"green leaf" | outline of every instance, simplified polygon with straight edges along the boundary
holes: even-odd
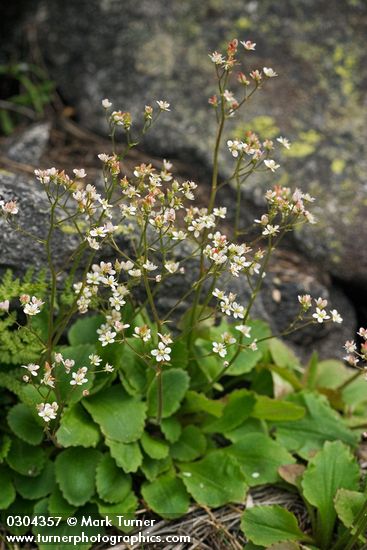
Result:
[[[318,538],[323,548],[328,548],[330,543],[336,518],[336,513],[333,502],[338,489],[358,490],[360,473],[358,465],[355,459],[346,445],[339,441],[325,443],[323,449],[316,454],[310,461],[308,467],[303,476],[302,485],[304,496],[310,504],[317,508],[317,528]]]
[[[11,447],[11,439],[8,435],[4,434],[0,434],[0,465],[5,460],[8,454]]]
[[[288,464],[293,464],[295,460],[281,445],[273,440],[268,436],[258,433],[252,433],[244,437],[237,443],[226,448],[227,452],[234,456],[240,465],[249,486],[270,483],[275,483],[279,481],[278,468],[283,465]]]
[[[70,448],[63,451],[57,456],[55,461],[56,471],[56,479],[58,484],[65,499],[71,504],[77,506],[83,505],[90,500],[95,491],[95,477],[97,464],[101,457],[101,453],[94,449],[79,448]]]
[[[117,467],[115,462],[109,454],[105,454],[101,459],[97,466],[96,475],[96,482],[97,492],[101,499],[110,503],[115,503],[122,502],[130,492],[132,484],[130,476],[125,474],[121,469]]]
[[[182,428],[180,423],[178,419],[174,417],[169,417],[165,419],[162,419],[160,428],[166,439],[171,443],[175,443],[179,438],[182,432]]]
[[[95,447],[98,443],[100,439],[100,433],[97,425],[92,420],[83,407],[78,403],[64,410],[61,420],[59,428],[56,433],[57,442],[64,447],[78,446],[87,447]]]
[[[124,499],[124,500],[118,503],[106,503],[101,501],[97,501],[98,511],[104,517],[108,516],[112,524],[121,531],[128,532],[134,529],[134,524],[130,521],[135,519],[135,512],[138,505],[138,501],[134,493],[131,490]],[[120,519],[116,516],[124,516]]]
[[[242,517],[241,524],[241,528],[249,540],[256,544],[267,547],[278,542],[287,541],[308,541],[311,539],[301,531],[298,525],[295,515],[287,510],[277,505],[270,506],[256,506],[252,508],[246,509]]]
[[[110,449],[111,456],[115,459],[117,465],[123,469],[125,473],[136,472],[142,463],[143,457],[138,443],[136,442],[131,443],[127,444],[107,439],[106,440],[106,444]]]
[[[296,451],[301,457],[308,458],[315,451],[319,450],[323,445],[325,441],[333,441],[338,439],[351,446],[355,446],[359,437],[347,428],[342,419],[329,405],[325,397],[315,394],[306,392],[295,395],[288,396],[289,401],[295,404],[300,405],[306,408],[306,415],[302,419],[295,421],[278,423],[277,428],[276,437],[279,442],[289,450]]]
[[[57,516],[61,516],[63,519],[68,517],[74,515],[75,511],[76,511],[76,507],[68,503],[63,496],[59,487],[56,484],[48,500],[48,510],[51,515]]]
[[[137,354],[145,354],[145,347],[144,342],[135,338],[131,337],[126,339],[126,343],[122,345],[120,344],[114,344],[115,355],[110,362],[118,368],[121,381],[125,389],[130,395],[135,396],[142,395],[146,393],[148,381],[148,376],[146,364]]]
[[[282,340],[275,338],[269,342],[269,347],[272,358],[275,364],[280,367],[290,368],[294,368],[299,366],[300,364],[299,360],[291,348],[285,344]]]
[[[245,478],[237,461],[223,450],[215,450],[198,462],[182,464],[179,465],[182,479],[188,491],[199,504],[212,507],[218,507],[233,502],[243,502],[248,488]]]
[[[40,425],[31,409],[26,405],[22,403],[19,403],[10,409],[7,417],[9,426],[16,436],[28,443],[32,445],[38,445],[43,441],[44,433],[42,426]]]
[[[205,412],[211,415],[216,417],[220,417],[223,411],[224,405],[221,401],[212,400],[208,398],[205,394],[190,390],[186,393],[184,402],[182,406],[182,411],[186,414],[194,413],[199,412]]]
[[[251,433],[257,433],[264,434],[266,433],[265,422],[253,418],[249,418],[242,424],[233,430],[224,433],[224,437],[233,443],[236,443]]]
[[[0,494],[0,509],[4,510],[8,508],[16,498],[16,492],[11,479],[11,474],[8,468],[4,466],[0,466],[0,485],[1,489]]]
[[[119,442],[128,443],[138,440],[141,436],[143,432],[146,413],[146,404],[133,397],[128,395],[120,385],[117,385],[103,390],[96,395],[83,400],[83,404],[94,420],[100,427],[103,434],[108,438]]]
[[[177,478],[172,474],[165,474],[151,483],[144,483],[141,490],[144,499],[147,503],[150,509],[161,516],[169,519],[173,519],[181,516],[187,513],[190,501],[190,498],[181,479]]]
[[[45,465],[46,457],[44,450],[41,448],[32,446],[18,439],[13,439],[11,447],[7,457],[7,462],[11,468],[21,474],[29,476],[35,476],[39,475]]]
[[[170,364],[175,368],[186,370],[189,356],[189,351],[186,342],[181,341],[177,340],[172,344],[172,348]]]
[[[240,425],[243,421],[249,417],[253,410],[255,403],[255,398],[253,394],[246,390],[237,390],[230,394],[229,397],[228,402],[224,408],[222,416],[204,427],[204,431],[208,433],[222,433],[233,430]]]
[[[19,474],[15,475],[15,485],[18,492],[22,497],[30,500],[43,498],[51,493],[55,485],[54,462],[48,461],[40,474],[35,477],[29,477]]]
[[[77,346],[81,344],[87,344],[89,343],[94,344],[97,340],[97,330],[101,325],[104,321],[103,316],[99,315],[94,315],[79,319],[72,325],[68,332],[68,339],[71,346]]]
[[[265,350],[267,349],[268,341],[258,342],[258,351],[246,350],[241,351],[237,358],[226,371],[226,375],[230,375],[235,376],[249,372],[255,367],[262,357]],[[251,341],[254,339],[260,340],[271,335],[270,327],[265,323],[261,321],[251,321],[247,323],[251,328]],[[227,355],[226,359],[230,362],[235,352],[235,348]],[[235,329],[232,324],[230,330],[237,338],[239,333]],[[244,339],[244,343],[246,343],[246,339]]]
[[[187,373],[180,369],[170,369],[162,372],[163,397],[162,418],[167,418],[177,411],[183,398],[189,386],[189,377]],[[149,416],[156,417],[157,415],[158,404],[157,389],[157,377],[155,377],[148,391],[148,412]]]
[[[142,447],[146,454],[152,458],[157,460],[162,459],[168,456],[169,451],[169,447],[167,443],[163,441],[153,437],[145,431],[142,435],[140,442]]]
[[[366,502],[367,496],[366,494],[360,492],[344,489],[339,489],[336,494],[334,501],[335,509],[340,520],[341,520],[345,527],[350,528],[355,525],[355,522],[361,511],[363,506]]]
[[[161,460],[157,460],[153,459],[148,456],[145,456],[142,464],[140,467],[145,476],[149,481],[153,481],[160,475],[170,469],[172,465],[172,459],[169,457],[165,457],[167,458]]]
[[[259,419],[277,421],[292,421],[301,419],[305,414],[305,408],[297,404],[286,401],[273,399],[267,396],[261,395],[256,395],[256,403],[252,412],[251,416]]]
[[[171,446],[170,454],[173,458],[180,461],[192,461],[203,455],[206,449],[207,443],[205,436],[197,426],[189,425],[184,428],[178,441]]]

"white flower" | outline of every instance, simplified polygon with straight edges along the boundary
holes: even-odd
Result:
[[[327,300],[320,297],[316,299],[315,298],[315,303],[318,308],[323,309],[327,306],[328,302]]]
[[[161,111],[170,111],[170,104],[166,101],[159,100],[155,102],[158,104],[158,105]]]
[[[89,354],[89,358],[91,365],[98,366],[102,361],[102,360],[99,356],[95,354],[91,354],[90,356]]]
[[[37,376],[38,374],[38,372],[37,372],[40,368],[40,366],[35,364],[29,364],[27,365],[22,365],[22,368],[24,368],[28,370],[33,376]]]
[[[356,343],[352,340],[353,341],[346,341],[345,346],[344,344],[344,349],[350,354],[354,353],[357,349]]]
[[[88,236],[86,239],[87,240],[90,247],[91,248],[95,250],[99,250],[100,246],[97,240]]]
[[[135,278],[141,277],[141,273],[142,274],[140,269],[130,269],[128,272],[128,274],[132,277],[137,277]]]
[[[0,205],[2,209],[5,214],[15,215],[17,214],[19,210],[16,201],[11,200],[5,203],[3,202],[5,201],[0,201]]]
[[[227,143],[227,145],[233,157],[237,158],[239,153],[243,148],[243,143],[237,140],[231,141],[233,140],[228,140]]]
[[[106,98],[101,101],[101,102],[104,109],[107,109],[111,107],[112,106],[112,102],[110,102],[110,100]]]
[[[235,327],[235,329],[241,332],[246,338],[250,338],[251,328],[250,326],[246,325],[239,325]]]
[[[152,349],[151,353],[155,358],[157,362],[165,361],[169,361],[170,359],[171,348],[166,346],[163,342],[159,342],[158,345],[157,349]]]
[[[279,225],[276,225],[274,226],[270,224],[267,224],[266,228],[263,230],[262,235],[266,236],[267,235],[272,236],[278,233],[279,231]]]
[[[212,62],[218,65],[223,64],[225,60],[224,57],[218,52],[216,51],[211,54],[209,54],[209,56]]]
[[[151,330],[147,325],[143,325],[143,326],[134,328],[134,332],[133,336],[136,338],[140,338],[145,342],[149,341],[151,338]]]
[[[252,351],[257,351],[258,349],[257,342],[256,338],[249,346],[249,347],[251,350]]]
[[[244,317],[244,307],[236,302],[233,302],[232,307],[233,317],[243,319]]]
[[[121,307],[127,303],[119,293],[114,293],[112,297],[109,298],[109,302],[112,308],[117,309],[115,310],[120,311]]]
[[[250,40],[246,41],[240,41],[240,42],[244,47],[245,49],[249,51],[251,50],[255,50],[256,43],[251,42]]]
[[[225,344],[221,342],[213,342],[212,347],[213,345],[213,352],[219,354],[220,357],[224,358],[227,354],[227,352]]]
[[[5,300],[1,302],[0,303],[0,311],[9,311],[9,307],[10,303],[9,300]]]
[[[87,174],[84,169],[74,169],[73,172],[74,173],[76,177],[81,179],[85,178]]]
[[[115,340],[116,334],[117,333],[109,330],[105,332],[104,332],[99,336],[99,340],[102,344],[103,347],[114,342]]]
[[[148,271],[153,271],[157,269],[159,267],[157,266],[150,261],[148,260],[143,264],[143,268]]]
[[[326,320],[330,319],[330,316],[328,316],[326,311],[317,307],[316,310],[316,312],[311,316],[316,319],[318,323],[322,323]]]
[[[169,333],[161,334],[163,333],[158,333],[158,335],[161,340],[165,345],[169,345],[169,344],[173,343],[173,341],[171,337],[171,334]]]
[[[114,371],[114,367],[108,363],[107,362],[104,368],[104,371],[107,372],[112,372]]]
[[[40,403],[37,407],[38,411],[38,415],[46,422],[48,422],[51,420],[55,419],[57,415],[58,405],[55,401],[51,404],[47,403]]]
[[[367,340],[367,329],[366,329],[362,327],[361,327],[358,332],[357,334],[363,338],[365,340]]]
[[[279,164],[275,164],[277,163],[273,160],[271,159],[268,159],[264,160],[264,163],[267,168],[273,172],[279,168],[280,166]]]
[[[32,296],[31,301],[30,301],[24,305],[24,309],[23,310],[26,315],[32,316],[37,315],[41,310],[40,311],[41,306],[45,303],[42,300],[38,299],[34,296]]]
[[[164,264],[164,266],[168,272],[172,274],[176,272],[177,271],[179,267],[179,263],[177,262],[169,261]]]
[[[72,373],[72,378],[74,378],[70,381],[70,385],[82,385],[88,382],[88,380],[85,376],[87,372],[87,367],[81,367],[77,372]]]
[[[290,149],[291,145],[288,139],[281,136],[280,137],[276,139],[279,143],[283,145],[286,149]]]
[[[224,291],[220,290],[217,287],[212,293],[212,295],[220,300],[224,300],[226,296]]]
[[[338,312],[338,311],[334,309],[330,311],[331,317],[332,318],[332,322],[337,323],[339,324],[343,322],[343,318],[341,316]]]
[[[227,211],[227,208],[225,207],[221,207],[219,208],[214,208],[213,210],[213,214],[217,217],[222,218],[220,219],[225,219]]]
[[[269,78],[277,77],[279,75],[271,68],[263,67],[263,71],[265,75]]]

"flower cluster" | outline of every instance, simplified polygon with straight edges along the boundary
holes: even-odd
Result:
[[[357,333],[363,342],[359,345],[353,340],[346,342],[344,348],[348,354],[344,358],[347,363],[356,368],[361,360],[367,363],[367,329],[362,327],[361,327]],[[367,380],[367,367],[364,367],[365,377]]]

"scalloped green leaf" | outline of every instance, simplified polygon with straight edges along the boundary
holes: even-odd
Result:
[[[199,504],[212,507],[218,507],[230,503],[244,501],[248,487],[246,483],[245,478],[236,459],[228,454],[225,450],[215,450],[199,461],[191,463],[180,464],[181,477],[188,491]]]
[[[81,506],[88,502],[95,493],[95,477],[97,464],[101,457],[101,453],[95,449],[79,447],[73,447],[63,451],[57,456],[55,462],[56,470],[56,479],[58,484],[65,499],[71,504],[75,506]]]
[[[152,458],[157,460],[162,459],[168,456],[169,450],[169,445],[164,441],[151,436],[151,435],[146,432],[145,431],[142,435],[140,442],[142,447],[146,454]]]
[[[184,515],[188,510],[190,501],[190,497],[182,480],[174,475],[169,473],[161,476],[151,483],[144,483],[141,490],[144,499],[150,508],[161,516],[169,519],[173,519]]]
[[[256,402],[254,395],[250,392],[246,390],[237,390],[228,396],[228,402],[225,406],[221,417],[204,426],[204,431],[208,433],[222,433],[233,430],[246,420],[252,413]]]
[[[7,456],[10,450],[11,446],[11,438],[6,434],[0,434],[0,464],[3,463]]]
[[[192,461],[203,455],[207,446],[207,442],[206,438],[200,429],[197,426],[189,425],[184,428],[178,441],[171,446],[170,454],[174,459],[187,462]]]
[[[133,397],[128,395],[120,384],[106,389],[93,396],[83,400],[83,404],[94,420],[100,427],[103,434],[108,439],[123,443],[130,443],[138,440],[143,433],[146,414],[146,404]]]
[[[256,395],[256,403],[250,416],[263,420],[280,421],[291,421],[298,420],[304,417],[306,411],[303,406],[283,400],[273,399],[264,395]]]
[[[106,440],[106,445],[109,447],[111,455],[115,460],[117,465],[124,470],[125,473],[136,472],[141,465],[143,460],[143,456],[138,443],[137,442],[129,443],[123,443],[107,439]]]
[[[43,427],[37,420],[35,413],[26,405],[22,403],[18,403],[11,408],[7,416],[8,424],[15,435],[30,445],[38,445],[42,442],[44,435]]]
[[[68,339],[71,346],[76,346],[82,344],[95,343],[97,339],[97,330],[104,321],[103,316],[99,315],[92,315],[94,316],[89,316],[78,319],[70,328],[68,332]]]
[[[14,501],[16,497],[16,491],[13,484],[10,470],[4,466],[0,466],[0,485],[1,489],[0,494],[0,510],[7,509]]]
[[[269,548],[273,544],[284,541],[300,541],[311,542],[311,539],[300,530],[297,520],[294,514],[278,505],[272,505],[270,506],[256,506],[245,510],[241,520],[241,528],[247,538],[255,544]]]
[[[131,476],[124,473],[121,469],[117,467],[116,463],[109,454],[104,454],[97,466],[96,475],[96,481],[97,493],[101,499],[109,503],[115,503],[122,502],[127,496],[131,490],[132,483]]]
[[[98,426],[94,423],[89,415],[83,407],[78,403],[64,410],[60,423],[60,426],[56,433],[57,442],[64,447],[78,446],[87,447],[96,447],[100,439],[100,432]]]
[[[48,510],[50,515],[56,516],[60,516],[64,519],[68,518],[69,516],[73,516],[77,508],[76,506],[72,505],[64,498],[60,489],[58,485],[56,484],[48,500]]]
[[[278,468],[286,464],[291,464],[295,463],[295,459],[278,443],[265,434],[255,433],[250,433],[234,444],[226,448],[227,452],[235,457],[240,465],[249,486],[255,486],[261,484],[280,482],[281,478],[278,474]]]
[[[36,476],[40,474],[46,462],[46,454],[42,448],[30,445],[18,439],[13,439],[11,447],[7,457],[7,462],[11,468],[22,475],[31,476]]]
[[[360,474],[358,465],[356,460],[348,447],[339,441],[325,443],[323,449],[316,454],[309,462],[308,468],[305,472],[301,483],[304,496],[310,504],[317,508],[317,529],[322,548],[327,548],[330,543],[336,518],[336,513],[334,505],[334,499],[338,489],[358,490]]]
[[[170,469],[172,465],[172,459],[169,457],[159,460],[155,460],[148,456],[144,456],[144,458],[140,468],[148,481],[152,481],[156,479],[160,475]]]
[[[294,368],[300,366],[300,362],[298,358],[295,354],[292,349],[281,340],[277,338],[275,338],[269,341],[269,347],[272,358],[275,364],[280,367],[290,368]]]
[[[183,370],[174,368],[162,372],[163,399],[162,414],[162,418],[166,418],[177,412],[189,386],[189,375]],[[148,398],[148,412],[149,416],[156,417],[158,412],[157,377],[156,376],[148,390],[147,400]]]
[[[177,418],[172,416],[165,419],[162,419],[160,427],[162,432],[167,440],[171,443],[176,442],[179,438],[182,432],[182,428],[181,424]]]
[[[17,491],[22,497],[31,500],[40,499],[50,494],[55,486],[55,481],[54,462],[48,461],[40,474],[35,477],[30,477],[18,474],[16,474],[14,480]]]
[[[289,422],[284,422],[276,424],[276,440],[289,450],[297,452],[301,457],[308,458],[315,451],[321,449],[325,441],[333,441],[338,439],[353,447],[357,444],[358,439],[358,435],[349,430],[340,415],[331,408],[326,398],[320,395],[308,392],[303,392],[296,395],[291,395],[286,399],[290,402],[305,407],[307,413],[302,419]]]
[[[209,399],[205,394],[190,390],[186,394],[182,409],[184,413],[188,413],[205,412],[213,416],[218,417],[222,416],[224,405],[221,401]]]
[[[134,524],[128,523],[131,520],[136,519],[135,512],[138,505],[138,501],[134,493],[131,490],[124,499],[124,500],[118,503],[106,503],[101,501],[97,501],[98,511],[103,517],[108,516],[112,524],[121,531],[128,532],[134,529]],[[119,520],[118,516],[123,516],[123,518]],[[123,524],[127,521],[127,525]]]

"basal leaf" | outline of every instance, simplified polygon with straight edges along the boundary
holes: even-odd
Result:
[[[32,445],[38,445],[42,442],[44,435],[43,428],[37,420],[36,415],[28,406],[22,403],[18,403],[11,408],[8,414],[7,420],[11,429],[17,437]]]
[[[209,399],[205,394],[190,390],[186,393],[184,402],[182,406],[182,411],[186,414],[201,412],[205,412],[215,417],[220,417],[223,411],[224,405],[221,401],[217,400]]]
[[[333,530],[336,518],[336,513],[334,505],[334,499],[338,489],[358,490],[359,484],[359,467],[348,447],[339,441],[325,443],[323,449],[316,454],[310,461],[308,467],[303,476],[302,485],[304,496],[310,504],[317,508],[317,527],[318,539],[321,543],[322,548],[327,548],[330,543]]]
[[[175,459],[181,461],[192,461],[203,455],[206,449],[207,443],[205,436],[197,426],[189,425],[184,428],[178,441],[171,446],[170,454]]]
[[[64,447],[78,446],[87,447],[95,447],[98,443],[100,439],[100,432],[98,426],[93,422],[91,418],[82,406],[78,403],[64,410],[61,420],[59,428],[56,433],[57,442]]]
[[[1,464],[0,469],[0,488],[1,486],[0,495],[0,509],[3,510],[8,508],[16,498],[16,492],[13,484],[10,470]]]
[[[307,458],[315,451],[321,449],[325,441],[333,441],[338,439],[351,446],[355,446],[359,436],[347,428],[342,418],[330,406],[325,397],[313,393],[303,392],[299,394],[289,396],[288,401],[306,408],[306,414],[302,419],[290,422],[284,422],[275,424],[277,428],[276,437],[279,442],[289,450],[295,451],[302,457]]]
[[[256,395],[256,402],[251,415],[255,418],[274,421],[292,421],[301,419],[305,414],[305,408],[295,403],[283,400],[276,400],[264,395]]]
[[[136,472],[142,463],[143,457],[140,448],[139,444],[137,442],[129,443],[128,444],[106,439],[106,444],[110,449],[111,456],[115,459],[117,465],[124,470],[125,473]]]
[[[18,492],[22,497],[30,500],[43,498],[51,493],[55,485],[54,462],[48,461],[40,474],[35,477],[30,477],[18,474],[14,476],[15,485]]]
[[[146,413],[146,404],[133,397],[128,395],[120,385],[116,385],[106,389],[93,396],[83,400],[83,404],[94,420],[100,427],[102,432],[106,438],[119,442],[128,443],[138,440],[141,436],[143,432]]]
[[[296,518],[293,513],[277,505],[270,506],[256,506],[245,510],[242,517],[241,524],[241,528],[248,539],[254,543],[268,548],[273,544],[284,541],[309,541],[311,538],[304,534],[300,529]]]
[[[56,516],[60,516],[64,519],[68,518],[69,516],[73,516],[76,510],[76,506],[69,504],[64,498],[58,485],[55,485],[53,490],[48,500],[48,511],[51,515]]]
[[[106,503],[102,501],[97,501],[98,511],[101,516],[108,516],[112,524],[121,531],[128,532],[134,529],[134,519],[136,519],[135,511],[136,511],[138,505],[138,501],[134,493],[131,490],[124,499],[123,501],[116,503]]]
[[[145,501],[152,510],[160,515],[169,519],[177,518],[185,514],[188,510],[190,499],[183,482],[173,474],[166,474],[161,476],[151,483],[144,483],[142,487],[142,494]]]
[[[160,428],[166,439],[171,443],[175,443],[179,438],[181,434],[182,430],[181,424],[178,419],[173,416],[163,419],[162,419]]]
[[[264,434],[256,433],[250,433],[239,441],[226,449],[229,453],[235,457],[240,465],[249,486],[253,486],[261,484],[280,482],[278,471],[279,467],[286,464],[293,464],[295,460],[280,444]]]
[[[362,509],[362,508],[366,501],[367,495],[363,493],[346,489],[339,489],[336,494],[334,501],[335,508],[339,519],[341,520],[345,527],[350,528],[355,525],[356,520]]]
[[[162,459],[168,456],[169,450],[169,446],[166,442],[162,440],[152,436],[146,432],[144,432],[141,437],[140,442],[142,447],[146,454],[152,458],[157,460]]]
[[[212,507],[218,507],[231,502],[243,502],[248,488],[244,476],[238,463],[235,458],[231,456],[223,450],[215,450],[199,461],[179,465],[181,472],[181,477],[188,491],[199,504]]]
[[[235,390],[229,397],[228,402],[225,406],[221,417],[211,422],[205,426],[204,431],[208,433],[223,433],[234,429],[250,416],[254,408],[256,401],[254,395],[250,392],[246,390]]]
[[[46,455],[43,449],[26,443],[18,439],[13,439],[10,450],[7,457],[7,462],[12,469],[21,474],[28,476],[36,476],[40,474],[46,462]]]
[[[189,386],[189,376],[184,370],[173,368],[162,372],[163,397],[162,418],[167,418],[177,411],[182,401]],[[149,416],[156,417],[158,412],[157,378],[157,377],[155,377],[148,391],[148,412]]]
[[[97,340],[97,330],[101,325],[104,321],[103,316],[99,315],[94,315],[92,316],[82,317],[75,322],[71,327],[68,332],[68,339],[71,346],[77,346],[81,344],[87,344],[89,343],[94,344]]]
[[[116,466],[116,463],[109,454],[104,454],[97,466],[96,475],[96,482],[97,492],[101,499],[110,503],[115,503],[122,502],[127,496],[131,489],[132,484],[130,476],[125,474],[121,469]]]
[[[71,504],[77,506],[81,506],[88,502],[95,492],[95,483],[96,467],[101,457],[101,453],[94,449],[88,449],[81,447],[73,447],[63,451],[57,456],[55,462],[56,470],[56,479],[58,484],[65,499]]]
[[[269,343],[269,349],[273,360],[276,365],[280,367],[293,368],[299,366],[300,364],[299,360],[291,348],[287,345],[281,340],[277,338],[273,338]]]
[[[152,481],[156,479],[160,475],[170,469],[172,465],[172,459],[169,457],[159,460],[155,460],[148,456],[145,456],[143,462],[140,467],[148,481]]]

